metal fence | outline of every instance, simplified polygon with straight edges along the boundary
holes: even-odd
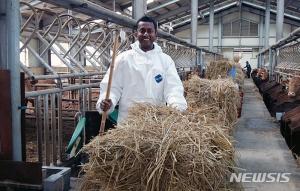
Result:
[[[258,55],[258,61],[260,67],[268,69],[269,73],[271,79],[278,79],[284,77],[300,76],[299,74],[300,70],[300,42],[298,42],[300,35],[299,37],[300,31],[300,27],[291,33],[286,37],[280,40],[275,44],[268,48],[262,51]]]
[[[300,42],[293,42],[285,46],[278,49],[277,64],[276,69],[275,67],[275,72],[279,73],[283,73],[291,75],[298,75],[299,77],[300,69]]]

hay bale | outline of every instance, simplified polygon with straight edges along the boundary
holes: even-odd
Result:
[[[241,66],[238,64],[236,66],[236,70],[237,74],[235,80],[235,82],[239,85],[240,89],[243,89],[244,79],[245,79],[245,75],[243,71]]]
[[[221,112],[225,117],[225,123],[229,128],[233,127],[237,120],[237,108],[240,104],[240,98],[237,86],[232,79],[226,78],[228,79],[218,79],[214,80],[202,79],[197,76],[193,76],[190,80],[185,82],[184,84],[186,95],[186,97],[189,107],[194,108],[200,108],[204,106],[202,105],[207,105],[212,107],[215,106],[220,109],[214,112]]]
[[[130,110],[128,119],[116,129],[110,131],[101,137],[97,137],[89,144],[85,146],[84,151],[88,153],[89,157],[89,161],[84,167],[85,173],[81,190],[85,191],[89,190],[130,191],[157,191],[168,190],[173,191],[228,190],[228,177],[233,170],[234,163],[233,159],[234,153],[231,136],[223,130],[218,123],[203,122],[197,118],[197,114],[188,112],[182,113],[168,107],[161,107],[145,105],[138,105]]]
[[[237,55],[233,57],[234,64],[235,63],[239,63],[239,62],[241,58],[241,56],[237,56]]]
[[[206,76],[207,79],[211,79],[226,78],[228,72],[232,66],[232,62],[225,60],[220,60],[218,61],[212,61],[207,65],[206,74],[205,72]]]
[[[228,73],[231,68],[234,67],[236,68],[236,76],[234,80],[239,86],[242,89],[244,81],[245,75],[239,63],[240,57],[238,56],[234,56],[233,61],[229,61],[225,59],[217,61],[213,61],[207,66],[206,77],[207,79],[211,79],[228,78]]]
[[[240,63],[241,56],[237,56],[237,55],[233,57],[233,63],[232,63],[233,65],[236,69],[236,78],[233,80],[239,85],[240,89],[243,89],[243,87],[245,75],[241,66]]]

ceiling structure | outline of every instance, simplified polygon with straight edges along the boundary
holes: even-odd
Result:
[[[172,33],[181,31],[190,27],[191,13],[191,0],[147,0],[147,15],[154,17],[165,30],[173,31]],[[214,7],[215,17],[217,18],[236,11],[243,10],[259,15],[265,16],[266,0],[214,0]],[[89,1],[107,9],[112,10],[117,13],[131,18],[132,12],[132,0],[89,0]],[[285,0],[285,15],[284,22],[300,27],[300,0]],[[209,8],[211,0],[198,0],[198,23],[204,23],[208,21],[209,13]],[[69,11],[65,9],[48,3],[47,0],[40,1],[36,0],[26,0],[26,2],[36,7],[49,9],[59,14],[66,13]],[[271,12],[271,19],[276,20],[276,8],[277,0],[270,0]],[[80,13],[72,12],[73,15],[85,21],[98,20],[98,18],[94,18]]]

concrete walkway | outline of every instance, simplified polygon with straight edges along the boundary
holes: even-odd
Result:
[[[246,191],[293,191],[300,190],[300,169],[287,146],[283,137],[281,136],[279,124],[270,115],[252,79],[245,79],[244,90],[244,99],[242,111],[242,116],[239,120],[237,126],[234,136],[237,141],[236,146],[236,158],[238,165],[241,169],[239,172],[248,173],[248,172],[255,173],[292,173],[290,174],[284,174],[290,178],[289,183],[277,182],[264,182],[260,183],[248,182],[243,183],[243,186]],[[251,180],[252,175],[250,174],[245,175],[247,180]],[[276,176],[282,176],[282,174],[278,175],[272,174],[268,176],[278,177]],[[286,180],[281,177],[280,180]]]

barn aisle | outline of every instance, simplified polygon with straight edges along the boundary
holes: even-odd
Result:
[[[274,183],[266,182],[262,183],[252,182],[242,183],[246,191],[254,190],[265,191],[282,191],[287,190],[291,191],[300,189],[300,169],[288,148],[283,137],[281,136],[280,131],[279,124],[276,123],[274,118],[271,117],[252,79],[245,79],[244,90],[244,99],[242,111],[242,116],[239,120],[237,126],[234,136],[237,141],[236,146],[236,158],[238,161],[238,166],[245,170],[240,170],[240,172],[265,173],[291,173],[289,183]]]

